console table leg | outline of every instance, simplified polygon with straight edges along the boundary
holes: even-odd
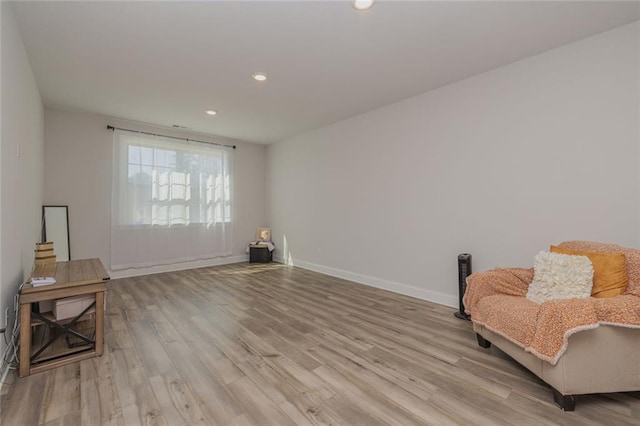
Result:
[[[102,355],[104,351],[104,292],[96,292],[96,301],[95,334],[95,351],[98,356]]]
[[[19,362],[19,377],[24,377],[30,375],[30,360],[31,338],[31,303],[20,304],[20,339]]]

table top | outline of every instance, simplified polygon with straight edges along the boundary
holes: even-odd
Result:
[[[56,280],[56,284],[34,287],[29,282],[25,283],[21,291],[22,295],[63,289],[71,287],[102,283],[110,279],[108,274],[101,261],[97,257],[92,259],[87,259],[59,262],[36,267],[30,277],[39,277],[43,276],[54,277]]]

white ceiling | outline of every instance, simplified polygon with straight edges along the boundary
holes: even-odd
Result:
[[[165,126],[182,125],[195,131],[259,143],[269,143],[324,126],[524,58],[640,19],[639,2],[535,2],[379,1],[369,12],[357,12],[348,1],[166,2],[17,2],[12,4],[45,106],[86,111]],[[261,85],[250,78],[255,71],[265,71],[270,79]],[[215,117],[206,116],[203,111],[211,107],[219,112]]]

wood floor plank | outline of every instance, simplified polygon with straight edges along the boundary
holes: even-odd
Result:
[[[123,349],[119,350],[108,351],[111,364],[120,367],[115,369],[114,382],[121,404],[122,414],[126,425],[146,424],[153,425],[168,425],[157,399],[153,393],[149,377],[135,349]]]
[[[516,425],[640,425],[640,392],[579,396],[574,413],[557,409],[548,386],[497,348],[479,349],[470,323],[453,317],[454,309],[286,265],[244,263],[111,280],[106,294],[105,355],[12,381],[2,389],[0,412],[2,425],[259,425],[409,425],[413,424]]]
[[[79,426],[83,424],[80,413],[75,412],[64,415],[66,416],[52,420],[45,423],[40,423],[44,426]]]
[[[101,394],[100,387],[104,388],[99,380],[88,380],[81,382],[80,386],[81,402],[81,422],[84,424],[98,423],[102,425],[124,425],[124,419],[121,412],[120,407],[115,408],[109,398],[101,398]]]
[[[329,345],[331,350],[341,355],[348,360],[364,367],[373,372],[382,379],[385,379],[392,383],[396,386],[426,400],[431,395],[435,392],[438,388],[430,383],[410,374],[406,371],[392,368],[375,358],[371,361],[361,356],[360,352],[354,352],[350,350],[348,345],[328,339],[326,340],[319,340],[317,346],[308,350],[311,355],[317,359],[319,363],[324,364],[326,356],[322,352],[318,353],[318,347]]]
[[[243,414],[237,417],[230,423],[229,422],[229,426],[257,426],[260,424],[255,423],[250,419],[248,415],[243,413]]]
[[[292,419],[282,412],[278,405],[274,404],[265,394],[255,388],[253,384],[246,376],[229,384],[226,387],[231,393],[242,407],[245,413],[258,424],[280,426],[295,425]]]
[[[170,371],[158,376],[154,376],[149,378],[153,391],[161,406],[167,420],[170,425],[209,425],[213,423],[207,420],[200,409],[198,402],[180,376],[174,372]]]
[[[166,350],[175,366],[177,372],[182,378],[187,385],[190,391],[196,398],[202,411],[206,418],[217,424],[224,425],[229,423],[236,417],[244,413],[242,409],[225,388],[223,384],[219,382],[200,360],[197,355],[184,345],[177,343],[166,344]]]
[[[369,410],[364,409],[352,403],[341,395],[337,395],[319,405],[317,410],[322,412],[331,419],[337,419],[326,424],[332,425],[337,424],[342,424],[356,426],[372,426],[383,425],[385,424],[370,414]]]
[[[47,405],[49,401],[43,401],[45,396],[50,396],[51,394],[44,394],[45,384],[48,378],[47,376],[51,376],[54,370],[52,370],[46,374],[38,374],[17,380],[12,386],[9,394],[3,400],[3,404],[0,408],[3,423],[18,425],[34,425],[39,424],[42,417],[43,406]]]
[[[426,424],[435,421],[441,425],[455,425],[454,419],[430,406],[428,401],[432,394],[423,391],[416,394],[410,392],[399,386],[393,386],[389,380],[378,375],[376,369],[369,369],[367,365],[361,364],[320,344],[315,350],[315,354],[322,357],[326,363],[361,389],[370,393],[378,393],[380,398],[384,399],[402,408]],[[380,393],[381,388],[386,391]]]
[[[105,425],[120,425],[124,424],[124,420],[122,416],[121,404],[120,399],[113,381],[113,373],[111,364],[109,355],[85,360],[80,363],[80,374],[81,416],[83,424],[100,418],[100,424]]]
[[[177,332],[175,328],[164,314],[156,305],[147,305],[144,311],[143,316],[153,328],[160,342],[164,344],[176,342],[182,342],[183,340],[182,336]]]
[[[45,385],[43,399],[44,403],[40,413],[39,423],[44,423],[52,421],[56,419],[63,418],[68,412],[78,412],[80,409],[80,390],[77,384],[77,378],[80,373],[80,363],[62,366],[56,369],[54,374],[48,376]]]
[[[162,344],[159,340],[151,325],[145,320],[140,320],[130,324],[130,330],[134,345],[138,353],[144,364],[144,368],[149,376],[156,376],[173,369],[174,367],[166,353]]]
[[[297,412],[291,416],[294,420],[302,416],[309,420],[313,424],[340,424],[335,419],[328,415],[327,410],[319,409],[328,399],[326,393],[307,389],[309,388],[300,389],[302,385],[288,379],[270,365],[265,362],[254,362],[248,361],[243,363],[239,366],[245,374],[255,385],[259,389],[272,400],[283,408],[283,411],[290,413],[293,409]]]
[[[396,407],[383,398],[377,393],[372,393],[364,391],[357,385],[328,365],[324,365],[314,370],[315,373],[334,388],[346,399],[363,410],[369,412],[371,416],[375,418],[379,421],[388,424],[417,425],[422,423],[419,419],[411,414],[402,407]]]

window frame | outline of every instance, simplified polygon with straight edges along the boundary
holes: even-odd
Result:
[[[121,229],[167,228],[190,227],[207,227],[233,223],[233,179],[230,153],[225,153],[226,147],[217,145],[213,148],[202,142],[188,141],[176,141],[169,137],[155,136],[123,132],[118,135],[115,149],[119,150],[113,161],[119,161],[118,167],[119,173],[114,177],[119,199],[117,213],[114,223]],[[198,212],[193,222],[190,218],[185,218],[185,223],[172,223],[170,215],[166,220],[170,223],[154,223],[153,208],[155,204],[166,203],[170,209],[173,199],[163,200],[154,199],[154,174],[158,176],[157,169],[162,169],[166,173],[185,173],[190,179],[189,197],[185,204],[186,209],[197,208]],[[142,222],[135,222],[135,212],[127,212],[125,205],[130,205],[125,200],[130,194],[142,185],[131,183],[130,169],[133,165],[138,167],[141,174],[144,167],[150,168],[149,177],[152,181],[149,185],[150,199],[145,201],[146,207],[151,209],[151,213],[146,212]],[[209,173],[204,179],[202,173],[198,173],[196,184],[192,184],[193,165],[189,168],[194,156],[199,164],[203,164],[209,159],[220,162],[219,173]],[[147,164],[141,153],[137,162],[131,159],[130,151],[131,147],[151,148],[151,164]],[[168,151],[176,157],[173,165],[159,165],[156,159],[157,152],[161,150]],[[222,178],[221,189],[214,186],[206,187],[207,178],[215,180]],[[220,190],[227,195],[216,202],[215,190]],[[211,201],[203,200],[207,191],[214,191]],[[215,213],[219,207],[221,212]],[[215,204],[221,202],[221,207]],[[214,209],[208,213],[207,209]]]

